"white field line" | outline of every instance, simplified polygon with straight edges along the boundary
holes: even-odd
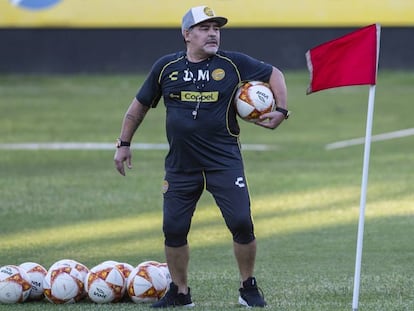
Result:
[[[78,142],[64,142],[42,143],[29,142],[27,143],[4,143],[0,144],[0,150],[115,150],[115,143],[107,143],[85,142],[84,143]],[[131,146],[132,149],[143,150],[168,150],[168,144],[133,143]],[[257,151],[269,151],[278,149],[277,146],[272,145],[260,144],[242,144],[242,150]]]
[[[371,136],[371,141],[381,141],[399,138],[410,136],[414,135],[414,128],[411,128],[407,129],[391,132]],[[348,140],[340,141],[328,144],[325,147],[326,150],[330,150],[344,148],[351,146],[357,145],[364,144],[365,140],[365,137],[359,137],[361,138],[357,138]]]

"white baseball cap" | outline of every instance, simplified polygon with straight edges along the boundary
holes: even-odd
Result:
[[[229,21],[226,17],[216,16],[214,12],[210,7],[206,6],[199,6],[191,8],[183,17],[182,20],[182,32],[183,32],[200,23],[207,21],[214,21],[218,23],[219,27],[223,26]]]

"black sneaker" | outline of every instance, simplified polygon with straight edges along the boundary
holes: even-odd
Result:
[[[239,299],[239,304],[240,304],[246,307],[264,307],[267,305],[264,299],[263,294],[260,288],[257,287],[256,279],[254,277],[250,277],[245,281],[243,283],[243,287],[239,289],[240,294]]]
[[[194,307],[195,305],[192,301],[191,299],[190,288],[188,288],[188,293],[186,294],[178,293],[178,289],[177,285],[172,282],[171,281],[169,289],[166,293],[160,300],[155,303],[151,305],[151,308],[158,308],[181,307]]]

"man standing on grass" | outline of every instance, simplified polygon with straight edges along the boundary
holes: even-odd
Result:
[[[287,102],[287,92],[283,74],[276,68],[244,54],[219,50],[221,27],[227,23],[227,18],[218,16],[208,6],[198,6],[190,9],[182,18],[182,33],[186,46],[186,51],[169,54],[156,61],[145,81],[125,114],[114,160],[117,170],[125,176],[124,161],[131,169],[131,156],[130,143],[135,132],[143,120],[150,107],[156,107],[162,96],[167,111],[166,118],[166,131],[169,144],[169,151],[165,160],[165,170],[163,212],[163,229],[165,240],[165,254],[172,281],[169,289],[164,297],[152,305],[153,308],[165,308],[173,306],[194,306],[188,285],[189,246],[187,239],[192,217],[201,194],[206,189],[212,194],[233,237],[233,247],[240,274],[239,303],[247,307],[264,307],[266,303],[258,288],[254,274],[254,268],[256,253],[256,242],[250,207],[250,201],[239,143],[239,128],[235,111],[232,103],[235,90],[242,81],[257,80],[269,83],[277,104],[277,110],[263,115],[257,125],[273,130],[288,117]]]

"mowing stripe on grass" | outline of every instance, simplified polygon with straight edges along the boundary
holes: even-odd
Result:
[[[107,143],[85,142],[84,143],[78,142],[65,142],[43,143],[27,142],[29,143],[6,143],[0,144],[0,150],[115,150],[115,143]],[[168,150],[168,144],[164,144],[160,143],[159,144],[145,143],[134,143],[131,145],[132,149],[143,150]],[[243,144],[242,147],[243,150],[259,151],[272,151],[278,149],[278,147],[274,145],[258,144]]]
[[[391,132],[375,135],[372,136],[371,141],[381,141],[399,138],[410,136],[414,135],[414,128],[410,128],[408,129],[407,129]],[[365,137],[359,137],[361,138],[357,138],[348,140],[340,141],[328,144],[325,147],[326,150],[330,150],[344,148],[351,146],[363,144],[365,141]]]

